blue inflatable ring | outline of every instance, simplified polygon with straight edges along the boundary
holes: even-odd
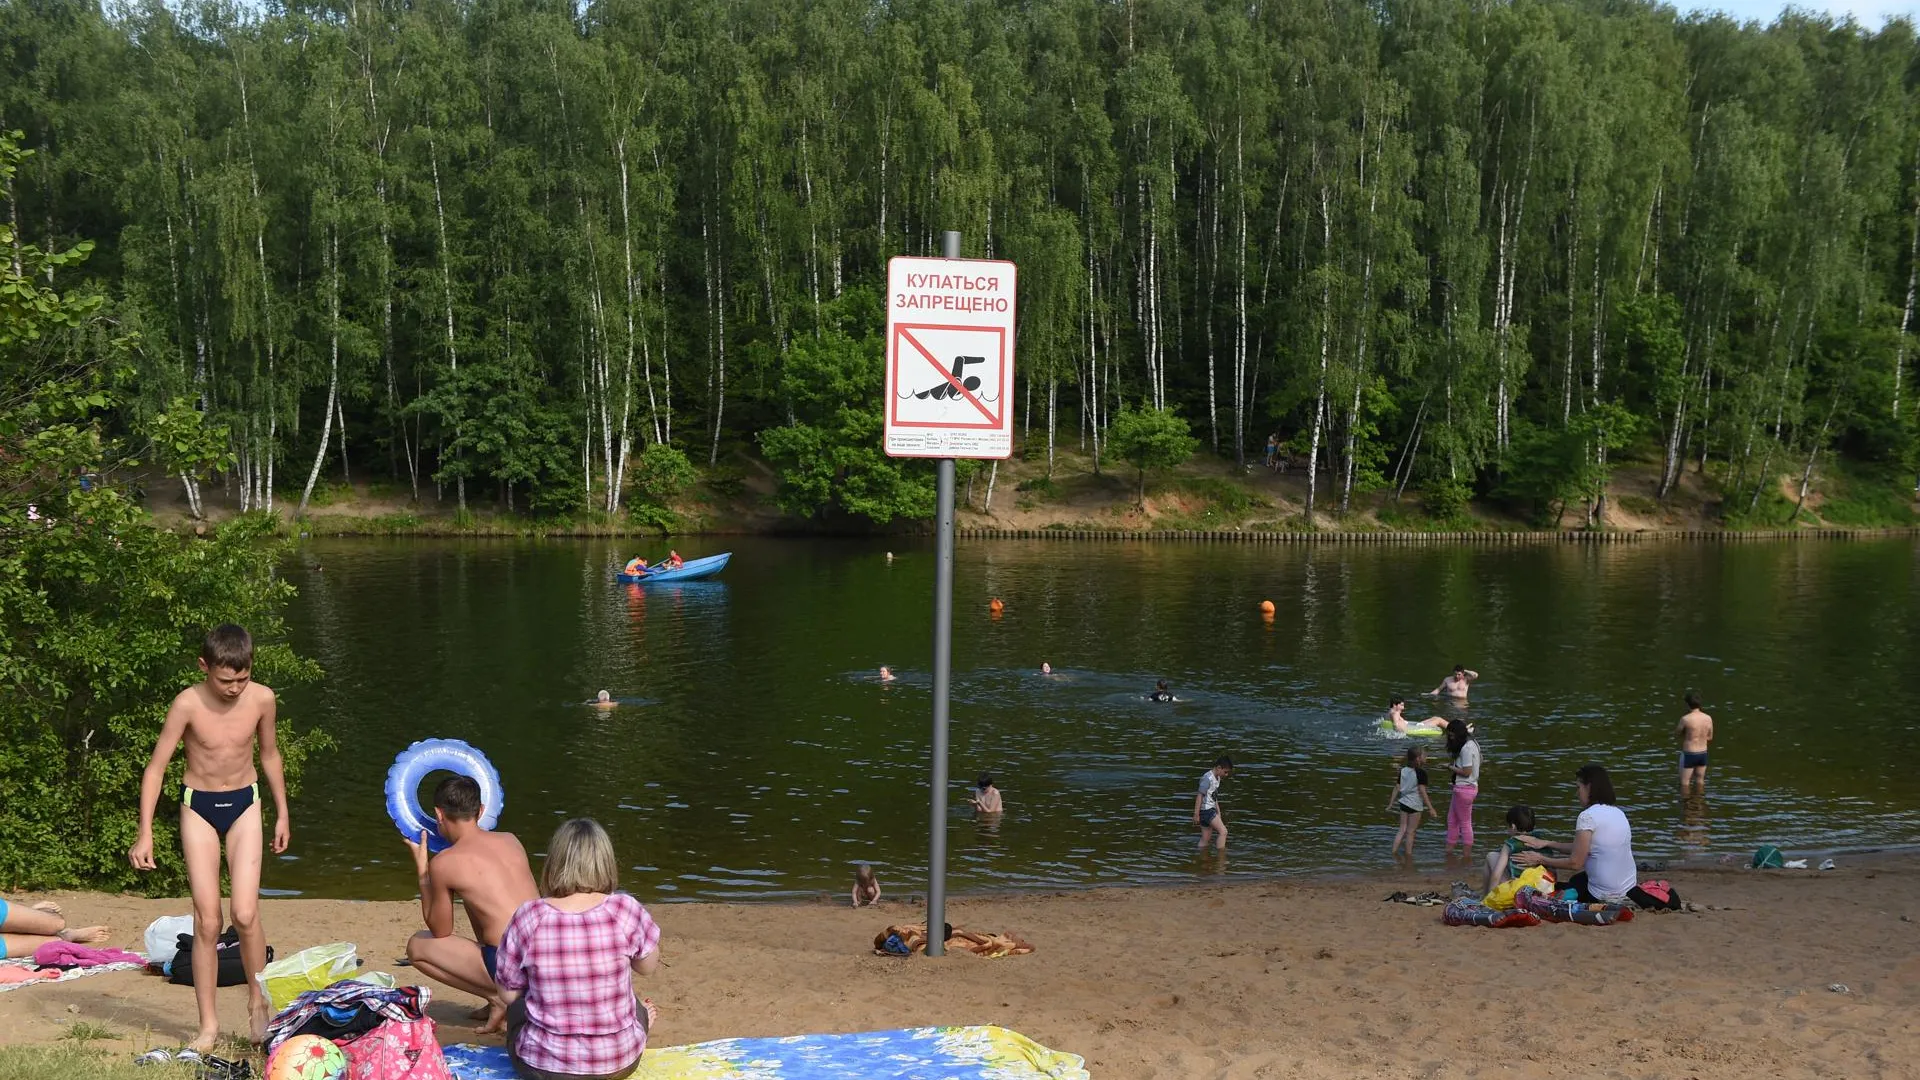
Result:
[[[434,816],[417,805],[417,793],[422,779],[433,771],[447,771],[473,778],[480,788],[483,809],[478,822],[482,828],[491,829],[497,824],[504,801],[504,793],[498,772],[481,752],[464,741],[452,739],[429,739],[415,742],[399,754],[388,772],[385,788],[387,810],[398,830],[410,840],[416,840],[422,832],[426,832],[429,850],[436,853],[452,845],[439,834]]]

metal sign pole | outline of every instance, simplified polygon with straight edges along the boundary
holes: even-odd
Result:
[[[944,956],[946,840],[948,806],[949,692],[950,679],[956,464],[953,458],[940,458],[937,464],[937,543],[934,624],[933,683],[927,956]],[[943,258],[959,259],[961,233],[947,230],[942,237]]]

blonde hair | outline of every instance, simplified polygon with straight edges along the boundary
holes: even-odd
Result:
[[[558,898],[584,893],[612,893],[618,886],[618,867],[610,837],[598,822],[589,818],[575,818],[560,824],[551,841],[541,880],[543,896]]]

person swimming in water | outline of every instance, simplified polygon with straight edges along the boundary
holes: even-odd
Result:
[[[1444,678],[1439,686],[1424,696],[1445,696],[1464,702],[1468,697],[1470,684],[1479,678],[1479,674],[1475,671],[1465,668],[1464,665],[1456,664],[1451,674]]]
[[[592,704],[596,708],[603,710],[610,710],[617,707],[619,703],[613,699],[608,690],[603,689],[598,692],[596,699]]]
[[[1390,700],[1390,707],[1385,718],[1396,732],[1403,733],[1417,729],[1444,731],[1449,723],[1446,719],[1435,716],[1416,722],[1408,721],[1404,715],[1406,704],[1404,698],[1396,696]]]
[[[1041,670],[1041,674],[1044,676],[1050,676],[1054,674],[1049,662],[1043,662]]]
[[[1167,681],[1162,679],[1157,681],[1155,690],[1146,696],[1147,700],[1161,703],[1179,701],[1171,692]]]
[[[895,676],[887,665],[882,665],[879,670],[879,680],[884,683],[897,680]]]

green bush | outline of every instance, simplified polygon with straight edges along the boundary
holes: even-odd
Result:
[[[1029,478],[1020,482],[1016,486],[1017,492],[1030,493],[1043,498],[1057,498],[1061,491],[1060,485],[1051,477],[1042,475]]]
[[[1110,425],[1106,442],[1111,453],[1136,467],[1138,501],[1144,505],[1146,472],[1164,470],[1175,468],[1189,460],[1199,445],[1199,440],[1191,435],[1188,423],[1171,409],[1135,409],[1123,406]]]
[[[645,449],[633,466],[632,485],[635,492],[649,502],[664,505],[678,498],[694,485],[698,477],[693,465],[682,451],[668,444],[654,443]]]
[[[1472,487],[1464,481],[1449,479],[1437,479],[1428,483],[1422,490],[1422,506],[1427,516],[1437,522],[1447,523],[1465,520],[1473,492]]]
[[[724,461],[710,467],[706,472],[702,482],[714,493],[724,498],[737,498],[746,490],[746,471],[739,465],[730,461]]]

